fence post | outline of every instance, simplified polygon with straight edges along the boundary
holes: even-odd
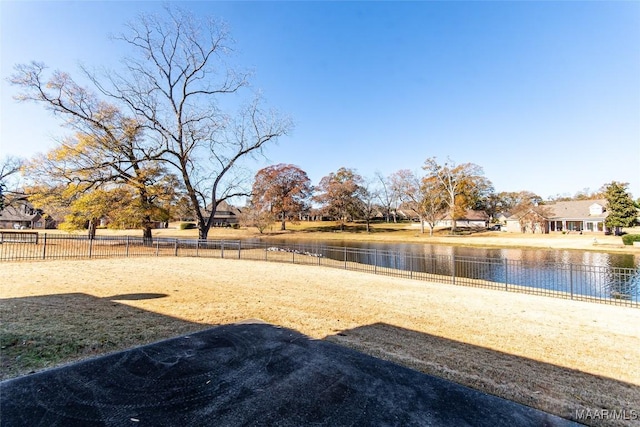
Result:
[[[374,249],[374,274],[377,274],[377,249]]]
[[[452,257],[452,282],[455,286],[456,278],[456,264],[455,253]]]
[[[508,291],[508,261],[505,257],[504,261],[505,279],[505,290]]]
[[[95,239],[91,238],[89,240],[89,258],[93,257],[92,256],[92,254],[93,240]]]
[[[346,271],[347,267],[347,249],[345,245],[344,247],[344,268]]]
[[[413,257],[410,253],[409,256],[409,262],[410,274],[410,278],[413,279]]]
[[[238,244],[238,259],[241,259],[241,242],[239,239]]]
[[[573,279],[573,264],[569,263],[570,269],[570,287],[571,299],[573,300]]]
[[[221,258],[224,259],[224,241],[221,241]]]
[[[46,259],[46,255],[47,237],[47,233],[44,233],[43,246],[43,248],[42,259]]]
[[[178,240],[176,237],[174,244],[174,248],[175,252],[174,251],[176,258],[178,255]]]
[[[156,239],[156,256],[159,256],[159,239]]]
[[[129,245],[130,241],[129,236],[126,236],[126,242],[125,253],[126,257],[129,257]]]
[[[199,255],[199,244],[200,240],[199,237],[196,241],[196,257],[200,256]]]

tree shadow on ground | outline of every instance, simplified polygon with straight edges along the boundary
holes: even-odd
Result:
[[[612,412],[638,410],[637,404],[640,400],[640,388],[636,385],[449,339],[381,323],[377,323],[338,332],[334,335],[326,336],[326,340],[491,394],[505,398],[576,421],[578,411],[593,411],[606,409]],[[100,298],[80,293],[1,299],[2,317],[0,328],[0,342],[2,357],[0,369],[0,379],[5,379],[95,356],[140,346],[149,343],[206,329],[214,325],[196,323],[136,308],[114,301],[164,297],[160,294],[132,294]],[[595,425],[626,425],[624,420],[611,422],[597,419],[578,420]]]
[[[0,299],[2,310],[0,330],[0,351],[2,355],[0,366],[0,380],[26,374],[61,364],[149,343],[174,336],[194,332],[212,326],[190,322],[125,305],[115,300],[136,300],[168,297],[163,294],[134,294],[118,295],[102,298],[80,293],[74,293],[18,298]]]
[[[564,418],[592,425],[629,425],[630,420],[603,420],[596,418],[578,420],[578,414],[604,410],[623,412],[628,417],[639,412],[640,386],[613,379],[473,345],[383,323],[377,323],[341,331],[324,339],[434,376],[442,378],[560,416]]]

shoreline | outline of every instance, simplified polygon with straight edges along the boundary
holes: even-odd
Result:
[[[295,241],[344,241],[401,244],[424,244],[499,249],[522,249],[571,250],[633,255],[640,256],[640,246],[625,246],[620,236],[605,235],[600,233],[570,234],[553,233],[547,234],[525,234],[494,231],[482,231],[466,235],[450,235],[444,230],[437,230],[432,237],[428,232],[423,234],[409,224],[396,224],[380,223],[372,224],[371,232],[366,232],[362,225],[348,225],[345,231],[335,230],[335,222],[314,222],[308,223],[287,224],[288,230],[282,231],[271,229],[261,234],[253,227],[229,228],[211,228],[207,239],[229,239],[233,240],[256,239],[267,241],[274,239],[281,239]],[[153,237],[188,239],[198,239],[198,229],[179,230],[178,223],[173,223],[167,228],[153,230]],[[138,229],[121,230],[107,229],[97,229],[97,236],[142,236],[142,231]],[[38,230],[40,234],[46,233],[67,234],[64,230]],[[632,234],[640,234],[640,228],[627,230]],[[69,234],[85,235],[87,231],[77,231]]]

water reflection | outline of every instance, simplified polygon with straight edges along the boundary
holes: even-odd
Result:
[[[398,252],[409,252],[414,254],[455,256],[515,260],[533,264],[539,264],[543,263],[584,265],[625,268],[640,268],[640,255],[596,252],[590,251],[542,249],[494,248],[465,247],[442,245],[403,243],[392,243],[337,241],[314,241],[313,245],[318,247],[325,246],[343,246],[357,248],[375,249]],[[268,241],[286,245],[286,240],[273,240]]]
[[[290,241],[269,239],[269,244],[321,254],[329,259],[413,272],[502,283],[506,286],[519,286],[540,288],[555,292],[610,298],[640,300],[640,256],[573,250],[498,248],[486,248],[407,243],[350,242],[320,241],[295,243]]]

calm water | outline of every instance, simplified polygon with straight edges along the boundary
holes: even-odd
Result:
[[[470,278],[510,284],[598,297],[615,298],[621,297],[636,302],[640,301],[640,256],[635,255],[571,250],[536,249],[511,249],[464,247],[441,245],[338,241],[321,241],[297,242],[275,239],[265,239],[268,245],[320,254],[324,257],[339,260],[346,258],[350,261],[382,267],[433,274]],[[369,250],[347,253],[341,248]],[[457,260],[453,268],[453,256]]]
[[[319,247],[334,246],[367,249],[375,249],[394,252],[409,253],[416,255],[441,255],[465,257],[473,257],[493,259],[504,259],[512,261],[521,261],[527,264],[536,265],[546,264],[585,265],[604,267],[633,268],[640,268],[640,255],[610,253],[572,250],[536,249],[517,249],[511,248],[505,249],[450,246],[446,245],[363,242],[325,240],[327,241],[319,240],[299,243],[304,246]],[[288,246],[293,247],[296,243],[282,239],[265,239],[265,241],[284,247]]]

